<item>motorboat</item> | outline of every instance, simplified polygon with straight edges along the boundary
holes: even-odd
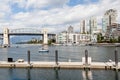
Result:
[[[38,52],[42,52],[40,53],[45,52],[49,52],[49,50],[47,49],[42,48],[41,50],[40,48]]]

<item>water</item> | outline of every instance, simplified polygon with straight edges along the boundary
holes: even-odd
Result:
[[[119,80],[120,78],[120,72],[112,71],[106,70],[108,71],[102,70],[94,70],[88,71],[80,70],[74,69],[76,70],[69,69],[71,70],[67,69],[60,70],[48,69],[40,69],[36,68],[32,69],[21,69],[19,68],[15,69],[17,68],[13,69],[5,68],[6,69],[2,68],[0,70],[0,80]]]
[[[58,50],[59,56],[59,61],[68,61],[70,58],[72,62],[73,61],[82,61],[82,58],[84,55],[85,50],[87,49],[89,53],[89,56],[92,57],[92,61],[100,61],[104,62],[109,61],[109,59],[113,60],[114,62],[114,51],[116,48],[114,47],[107,47],[83,46],[48,46],[49,50],[50,50],[49,53],[39,53],[38,51],[41,46],[39,45],[17,45],[19,47],[16,47],[16,45],[13,45],[12,47],[8,48],[0,48],[0,60],[3,61],[7,60],[8,57],[11,57],[15,61],[20,58],[21,58],[27,61],[27,51],[30,50],[31,52],[31,60],[34,61],[54,61],[55,59],[55,50]],[[0,80],[120,80],[120,72],[109,70],[94,70],[86,71],[78,69],[62,69],[58,70],[50,69],[42,69],[36,68],[28,69],[24,68],[24,69],[17,68],[13,69],[7,68],[0,68]],[[118,53],[120,53],[120,48],[118,47],[117,46]],[[120,54],[119,57],[119,62],[120,60]]]
[[[49,53],[39,53],[38,50],[39,50],[41,46],[39,45],[16,45],[19,47],[14,46],[9,48],[0,48],[0,60],[7,60],[8,57],[12,57],[15,61],[20,58],[24,58],[22,59],[27,60],[27,51],[30,50],[31,52],[31,60],[34,61],[54,61],[55,59],[55,50],[58,50],[59,57],[59,61],[69,61],[67,60],[71,59],[71,61],[82,61],[82,57],[84,57],[84,53],[87,48],[90,57],[92,57],[92,61],[100,61],[104,62],[109,61],[109,59],[113,60],[114,62],[114,50],[117,48],[113,47],[102,47],[86,46],[48,46],[49,50]],[[118,53],[120,53],[120,47],[117,47]],[[120,54],[119,56],[119,61],[120,59]]]

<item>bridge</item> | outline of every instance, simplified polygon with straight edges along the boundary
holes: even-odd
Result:
[[[50,33],[49,34],[47,29],[45,29],[41,30],[41,31],[37,29],[29,28],[24,28],[16,29],[12,29],[4,28],[3,32],[0,32],[0,36],[3,36],[3,46],[5,47],[9,47],[10,45],[10,38],[9,37],[13,35],[17,36],[15,35],[19,36],[26,35],[35,35],[42,36],[43,42],[43,44],[48,44],[48,36],[52,36],[55,37],[56,35],[57,34]]]

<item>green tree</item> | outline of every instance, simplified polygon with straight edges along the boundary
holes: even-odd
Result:
[[[114,38],[110,38],[109,43],[115,43],[119,41],[113,37]]]
[[[118,38],[118,43],[120,43],[120,35]]]
[[[102,33],[99,33],[97,36],[97,42],[100,43],[101,43],[104,38],[103,36],[102,38]]]
[[[111,38],[110,37],[109,43],[113,43],[113,39]]]
[[[56,42],[56,40],[55,39],[52,39],[48,40],[48,45],[52,45],[51,44]]]

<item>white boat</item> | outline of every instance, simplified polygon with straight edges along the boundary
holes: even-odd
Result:
[[[42,49],[44,48],[41,49],[37,52],[49,52],[49,50],[47,49]]]

